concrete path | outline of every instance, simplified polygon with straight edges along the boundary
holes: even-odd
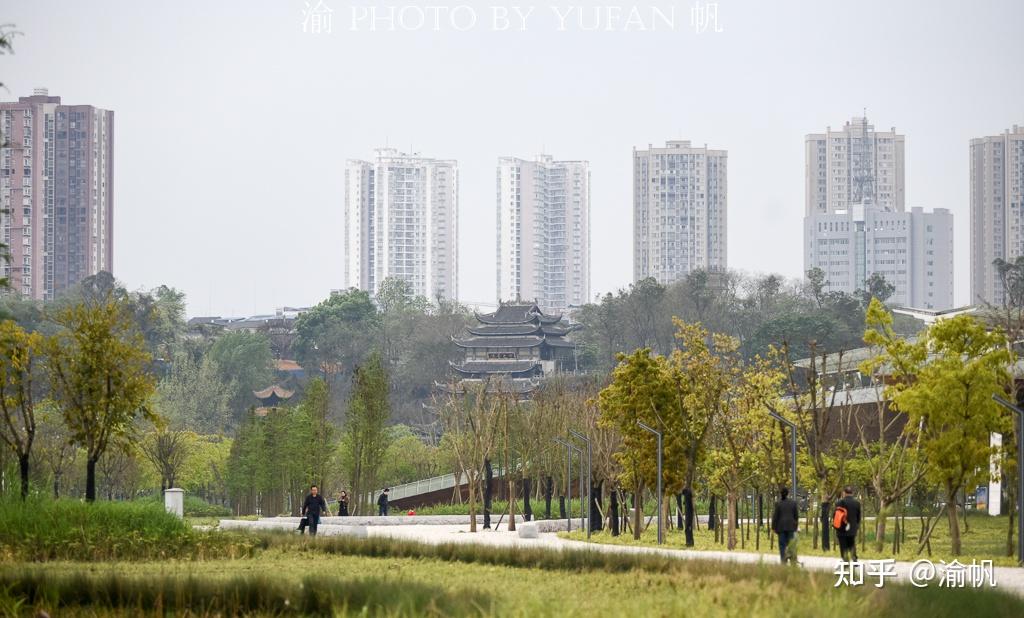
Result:
[[[468,533],[468,522],[464,524],[425,524],[352,526],[328,524],[319,526],[320,534],[327,536],[338,534],[351,534],[359,536],[387,537],[435,544],[454,543],[474,543],[499,546],[536,547],[554,550],[582,550],[626,554],[644,554],[663,555],[686,560],[706,560],[737,563],[778,565],[777,555],[765,553],[668,549],[654,547],[601,544],[560,538],[556,533],[543,531],[534,539],[521,538],[517,532],[509,532],[504,522],[498,530],[482,530],[476,533]],[[925,565],[915,566],[915,562],[894,562],[884,566],[863,562],[863,586],[874,586],[880,578],[871,574],[883,569],[892,575],[885,575],[885,583],[927,583],[929,587],[938,586],[943,577],[944,566],[937,562],[930,578]],[[990,570],[996,587],[1024,597],[1024,568],[995,566]],[[291,518],[269,518],[255,522],[251,521],[222,520],[221,529],[294,529],[297,523],[281,521]],[[801,567],[818,571],[835,573],[839,562],[835,557],[806,556],[799,559]],[[965,573],[965,587],[972,586],[970,571]],[[978,587],[989,587],[988,580],[979,583]],[[559,520],[564,529],[564,520]]]

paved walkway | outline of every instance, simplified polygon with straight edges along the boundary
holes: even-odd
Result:
[[[645,546],[629,546],[594,543],[560,538],[556,533],[542,533],[535,539],[520,538],[516,532],[508,532],[504,522],[498,530],[482,530],[476,533],[468,533],[468,523],[461,525],[408,525],[370,526],[320,525],[320,533],[324,535],[351,534],[402,539],[436,544],[451,543],[474,543],[500,546],[539,547],[554,550],[576,549],[625,554],[647,554],[664,555],[687,560],[707,560],[751,564],[778,564],[775,555],[736,551],[716,551],[669,549]],[[991,569],[997,589],[1010,591],[1024,598],[1024,568],[995,566]],[[232,525],[239,522],[222,521],[221,528],[259,528],[294,529],[294,522],[272,518],[253,522],[243,522],[250,525]],[[800,557],[800,563],[803,568],[832,573],[836,571],[838,560],[834,558],[815,556]],[[886,577],[887,585],[893,582],[910,584],[914,562],[896,562],[885,569],[895,575]],[[930,586],[937,586],[942,578],[940,565],[936,563],[937,570],[931,579],[918,569],[915,576],[918,582],[931,580]],[[871,586],[878,582],[878,576],[871,577],[871,563],[864,562],[863,586]]]

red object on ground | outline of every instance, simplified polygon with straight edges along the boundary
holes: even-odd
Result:
[[[407,514],[409,516],[415,516],[415,514],[416,514],[414,510],[409,510]]]

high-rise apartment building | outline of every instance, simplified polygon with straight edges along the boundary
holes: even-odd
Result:
[[[870,204],[854,204],[848,209],[805,217],[805,233],[804,260],[805,270],[819,268],[824,272],[828,290],[849,293],[864,288],[864,283],[875,272],[881,275],[896,288],[887,303],[914,308],[940,310],[953,308],[953,217],[948,209],[938,208],[929,213],[920,208],[912,208],[910,212],[893,211]]]
[[[1011,262],[1024,254],[1024,127],[1014,125],[1012,130],[1006,130],[1002,135],[978,138],[970,140],[970,197],[971,303],[992,303],[1000,306],[1006,298],[996,269],[992,263],[998,258]]]
[[[0,234],[10,249],[10,263],[0,265],[1,275],[9,277],[12,288],[26,298],[50,301],[88,276],[112,269],[113,247],[113,112],[86,105],[64,105],[58,96],[49,96],[45,89],[38,89],[33,96],[21,97],[18,102],[0,102],[0,134],[5,141],[0,153]]]
[[[634,282],[651,277],[664,284],[679,280],[693,270],[724,271],[727,267],[727,151],[691,146],[690,141],[668,141],[663,149],[649,146],[647,150],[633,150],[634,168]]]
[[[532,161],[509,157],[499,159],[497,174],[497,301],[535,301],[545,312],[558,312],[590,301],[589,183],[589,164],[585,161],[555,161],[551,156],[541,155]]]
[[[391,148],[377,149],[374,161],[351,160],[347,162],[345,177],[345,286],[362,288],[375,295],[381,282],[390,277],[400,278],[409,284],[413,293],[430,298],[457,299],[458,171],[456,161],[427,158],[417,154],[405,154]]]
[[[901,212],[905,210],[905,192],[904,135],[897,135],[894,128],[887,132],[877,132],[865,117],[855,117],[837,132],[828,127],[824,134],[810,134],[805,137],[806,185],[805,216],[849,209],[853,204],[872,203],[892,211]]]

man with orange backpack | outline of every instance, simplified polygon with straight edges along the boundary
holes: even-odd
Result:
[[[836,531],[841,555],[844,561],[854,562],[858,561],[856,550],[856,537],[861,521],[861,505],[853,496],[853,486],[846,486],[843,491],[843,496],[836,504],[833,514],[833,527]]]

